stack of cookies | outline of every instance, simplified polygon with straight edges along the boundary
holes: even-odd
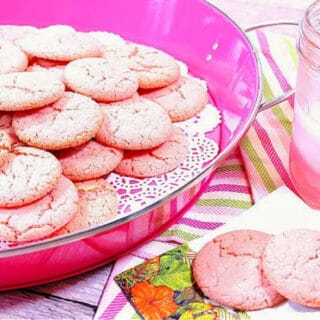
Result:
[[[71,232],[107,221],[115,217],[117,212],[117,192],[104,179],[111,172],[141,178],[160,175],[175,169],[188,155],[188,139],[185,133],[173,123],[190,119],[203,109],[208,100],[207,88],[203,81],[191,77],[181,76],[179,64],[173,57],[164,52],[151,47],[128,43],[118,35],[106,32],[78,32],[69,26],[56,25],[41,29],[30,27],[0,26],[0,241],[18,243],[35,240]]]
[[[207,297],[220,304],[240,310],[258,310],[275,306],[287,299],[293,302],[309,307],[320,308],[320,232],[316,230],[302,229],[292,229],[276,235],[271,235],[260,231],[250,230],[235,230],[220,235],[209,242],[198,252],[193,263],[193,272],[194,278],[199,287]]]

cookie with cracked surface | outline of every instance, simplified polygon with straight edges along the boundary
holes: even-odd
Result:
[[[32,241],[42,239],[48,236],[67,224],[78,211],[79,210],[77,189],[71,181],[63,176],[61,176],[52,190],[46,195],[40,199],[30,204],[14,208],[8,208],[0,209],[0,241],[7,241],[17,243]]]
[[[176,61],[173,57],[166,53],[155,48],[141,45],[132,44],[133,51],[130,55],[129,60],[130,69],[136,72],[138,76],[139,82],[139,87],[142,89],[151,89],[164,87],[174,82],[179,79],[180,73],[180,68]]]
[[[272,236],[263,232],[251,230],[235,230],[218,236],[206,244],[197,254],[193,262],[193,276],[198,286],[207,297],[223,305],[242,310],[258,310],[276,305],[285,300],[272,286],[265,276],[262,267],[262,258],[263,252],[268,242]]]
[[[101,102],[117,101],[126,99],[134,95],[138,88],[138,79],[135,73],[123,64],[118,64],[113,62],[109,62],[103,58],[87,58],[83,59],[79,59],[69,63],[66,67],[64,73],[65,83],[74,91],[83,94]]]
[[[0,167],[4,164],[10,151],[11,147],[10,137],[8,135],[5,131],[0,129]]]
[[[315,230],[301,229],[289,230],[274,236],[268,243],[265,249],[263,257],[263,268],[266,276],[274,288],[289,300],[306,306],[320,308],[320,232]]]
[[[17,135],[21,141],[29,145],[43,149],[52,150],[56,150],[78,146],[90,140],[97,133],[103,122],[103,113],[99,105],[91,99],[85,96],[75,93],[69,92],[65,92],[62,98],[51,105],[35,110],[30,110],[22,112],[15,112],[13,119],[13,127]]]
[[[60,98],[64,93],[65,87],[63,83],[55,77],[49,75],[42,72],[16,72],[10,74],[0,75],[0,111],[17,111],[33,109],[52,103]]]
[[[47,29],[40,30],[35,34],[26,37],[20,40],[19,44],[22,50],[28,54],[35,57],[60,61],[70,61],[81,58],[90,57],[101,57],[102,49],[100,42],[96,39],[85,33],[77,32],[69,30],[63,30],[62,32],[56,29],[54,30]]]
[[[5,162],[0,169],[0,207],[14,207],[24,205],[32,202],[42,197],[52,190],[60,178],[62,170],[59,162],[54,155],[49,152],[29,147],[16,147],[10,151]]]
[[[30,26],[10,25],[1,25],[0,28],[0,39],[6,41],[16,44],[18,43],[18,41],[32,34],[38,33],[38,29],[34,27]]]
[[[62,61],[58,61],[39,58],[33,58],[30,63],[26,71],[41,71],[48,72],[54,76],[56,76],[60,81],[64,82],[64,70],[67,63]]]
[[[1,130],[5,131],[8,136],[10,140],[10,144],[12,147],[20,145],[20,142],[17,136],[16,135],[14,130],[12,126],[12,122],[13,112],[0,112],[0,130]]]
[[[172,135],[168,140],[158,147],[149,150],[139,151],[125,151],[124,156],[119,165],[115,168],[115,172],[117,173],[140,178],[151,177],[163,174],[171,171],[181,164],[187,156],[189,143],[187,137],[181,129],[175,126],[173,129]]]
[[[207,86],[199,80],[191,77],[180,77],[179,80],[166,87],[146,93],[142,94],[142,96],[151,100],[161,105],[168,113],[173,123],[174,122],[183,121],[193,117],[203,109],[208,102]]]
[[[63,174],[74,181],[80,181],[98,178],[111,172],[120,162],[123,156],[123,150],[113,148],[92,140],[78,147],[66,149],[56,152],[56,155],[62,166]]]
[[[46,74],[50,74],[48,75],[56,77],[59,81],[64,82],[64,71],[65,67],[63,66],[58,65],[50,67],[43,67],[39,65],[35,64],[33,64],[27,67],[26,71],[31,72],[43,72]]]
[[[103,124],[96,136],[96,140],[104,144],[117,148],[131,150],[149,149],[157,146],[168,140],[172,133],[172,124],[168,115],[162,107],[150,100],[138,97],[109,104],[100,104],[105,115],[105,119]]]
[[[28,64],[28,59],[26,55],[16,46],[9,42],[0,40],[0,74],[6,74],[16,72],[23,71],[27,68]]]
[[[116,34],[110,32],[102,31],[96,31],[92,32],[89,32],[89,35],[95,38],[101,43],[103,50],[102,57],[103,57],[109,60],[113,59],[127,59],[133,51],[133,50],[132,46],[128,45],[124,39],[120,36]]]
[[[117,213],[118,203],[117,194],[114,188],[103,179],[99,179],[95,180],[90,180],[76,183],[75,185],[78,191],[80,211],[73,217],[71,221],[55,234],[52,236],[57,236],[77,231],[86,228],[104,223],[116,217]]]

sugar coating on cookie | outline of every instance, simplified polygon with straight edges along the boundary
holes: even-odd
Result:
[[[131,97],[138,90],[138,79],[135,72],[131,71],[129,68],[122,64],[112,63],[103,58],[86,58],[84,59],[79,59],[68,64],[65,69],[64,76],[66,82],[69,88],[76,92],[89,96],[94,99],[101,102],[118,101]]]
[[[79,182],[75,184],[78,191],[80,211],[73,217],[71,221],[60,230],[53,235],[56,236],[77,231],[86,228],[104,223],[116,217],[117,213],[118,203],[117,194],[114,188],[103,179],[99,179],[95,180],[90,180],[82,182]]]
[[[26,71],[31,72],[43,72],[52,76],[56,77],[59,81],[64,82],[64,72],[65,66],[59,65],[49,67],[45,67],[35,64],[31,64],[26,70]]]
[[[98,40],[85,33],[63,30],[63,32],[58,30],[42,29],[38,33],[26,37],[19,41],[20,48],[29,55],[41,58],[62,61],[70,61],[81,58],[90,57],[97,57],[101,56],[101,45]]]
[[[173,130],[172,135],[168,140],[158,147],[152,149],[141,151],[127,151],[124,153],[124,157],[116,168],[115,172],[129,176],[138,177],[140,178],[151,177],[166,173],[171,171],[180,165],[188,155],[188,150],[189,144],[188,139],[184,132],[179,127],[174,127]]]
[[[68,223],[79,210],[78,199],[78,193],[73,183],[68,179],[62,176],[61,176],[50,193],[49,193],[40,199],[30,204],[14,208],[8,208],[0,209],[0,241],[18,242],[26,242],[45,238]]]
[[[190,77],[180,77],[179,80],[166,87],[149,92],[142,95],[144,97],[150,99],[159,104],[167,111],[170,117],[173,122],[184,121],[194,116],[200,112],[208,102],[208,95],[206,85],[205,85],[197,79]]]
[[[30,63],[30,64],[26,70],[31,72],[34,71],[39,71],[46,72],[54,76],[60,80],[62,82],[64,82],[64,70],[67,63],[63,61],[58,61],[46,59],[38,58],[33,58]]]
[[[65,87],[63,83],[55,77],[45,74],[42,72],[18,72],[4,75],[0,75],[0,111],[17,111],[38,108],[51,103],[60,98],[64,93]]]
[[[114,170],[114,169],[120,162],[123,156],[123,150],[118,149],[106,146],[93,140],[77,147],[62,150],[56,153],[56,155],[62,166],[63,174],[74,181],[79,181],[97,178],[107,174]]]
[[[320,232],[315,230],[301,229],[292,229],[274,236],[269,242],[264,252],[263,259],[263,268],[266,276],[275,289],[291,301],[311,307],[320,307]]]
[[[13,127],[20,140],[29,145],[37,147],[42,149],[55,150],[78,146],[85,142],[89,141],[94,136],[101,126],[103,122],[103,114],[99,105],[91,99],[82,95],[66,91],[62,98],[51,105],[39,109],[15,113],[13,120]]]
[[[10,138],[7,133],[3,130],[0,129],[0,167],[4,164],[6,160],[8,155],[11,148],[11,143]]]
[[[16,72],[23,71],[27,68],[28,64],[28,59],[26,55],[16,46],[9,42],[0,40],[0,74],[6,74]]]
[[[0,112],[0,129],[6,132],[10,140],[10,145],[12,146],[16,146],[19,144],[19,140],[15,133],[15,132],[12,126],[12,121],[13,113],[11,112]]]
[[[1,25],[0,28],[0,39],[2,40],[9,41],[9,42],[17,44],[18,41],[32,34],[38,33],[38,29],[34,27],[30,26],[9,25]]]
[[[262,267],[262,258],[263,252],[268,242],[272,236],[263,232],[251,230],[236,230],[221,235],[208,242],[197,254],[193,263],[193,274],[195,281],[204,294],[211,299],[223,305],[243,310],[256,310],[273,306],[285,300],[271,285],[265,276]]]
[[[107,60],[114,59],[128,58],[133,51],[134,49],[132,46],[128,45],[124,39],[120,36],[116,34],[110,32],[102,31],[97,31],[93,32],[89,32],[89,36],[90,35],[98,40],[101,44],[103,49],[102,51],[102,55],[103,57],[109,59]]]
[[[96,136],[97,140],[107,145],[122,149],[133,150],[149,149],[157,146],[168,140],[172,133],[172,124],[168,114],[164,111],[162,107],[148,99],[136,97],[121,102],[108,104],[100,104],[105,115],[105,119],[103,124]]]
[[[11,150],[7,157],[6,161],[0,169],[0,207],[12,207],[19,206],[30,203],[42,197],[52,190],[59,179],[62,171],[59,161],[50,152],[28,147],[16,147]]]
[[[174,58],[168,54],[155,48],[141,45],[132,44],[133,50],[129,58],[130,60],[130,68],[137,73],[139,81],[139,87],[142,89],[149,89],[160,88],[168,85],[179,79],[180,73],[180,68]]]

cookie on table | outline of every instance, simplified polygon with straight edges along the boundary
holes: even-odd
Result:
[[[6,41],[0,40],[0,75],[2,74],[6,74],[16,72],[23,71],[27,68],[28,64],[28,59],[26,55],[16,46],[15,46],[11,43]]]
[[[42,72],[17,72],[0,76],[0,111],[18,111],[38,108],[56,101],[64,94],[65,87],[63,83],[55,77],[45,74]]]
[[[19,41],[19,45],[22,50],[28,54],[35,57],[60,61],[70,61],[81,58],[90,57],[97,57],[101,56],[102,48],[100,42],[86,33],[76,32],[75,31],[42,29],[35,34],[26,37]]]
[[[32,202],[42,197],[52,190],[58,181],[62,172],[60,162],[49,152],[29,147],[16,147],[10,151],[4,164],[2,165],[0,173],[0,207],[14,207],[24,205]]]
[[[187,157],[189,144],[188,139],[184,132],[179,127],[174,127],[171,137],[161,145],[153,149],[140,151],[125,151],[124,156],[119,165],[115,168],[115,172],[121,174],[141,178],[151,177],[167,173],[178,167],[184,160]]]
[[[205,106],[208,102],[207,86],[199,80],[191,77],[180,77],[179,80],[166,87],[142,94],[142,96],[151,100],[161,105],[168,113],[172,121],[173,122],[184,121],[198,114]]]
[[[320,232],[315,230],[301,229],[293,229],[274,236],[268,243],[264,252],[263,259],[263,268],[266,276],[274,288],[289,300],[306,306],[320,308]]]
[[[69,92],[65,92],[62,98],[51,105],[35,110],[31,110],[22,112],[16,112],[13,118],[13,127],[20,140],[28,145],[49,150],[56,150],[78,146],[88,141],[93,138],[103,123],[103,113],[99,105],[91,99],[85,96],[75,93]]]
[[[158,146],[168,140],[172,133],[172,124],[168,115],[162,107],[150,100],[138,97],[119,102],[108,104],[100,104],[105,115],[105,119],[103,124],[96,136],[96,140],[104,144],[117,148],[131,150],[149,149]]]
[[[7,241],[15,243],[32,241],[45,238],[67,224],[78,211],[79,210],[78,199],[78,193],[73,183],[68,179],[62,176],[61,176],[50,193],[49,193],[40,199],[30,204],[13,208],[6,208],[0,209],[0,241]]]
[[[77,231],[86,228],[104,223],[116,217],[117,213],[118,203],[117,194],[114,188],[103,179],[99,179],[95,180],[90,180],[76,183],[75,185],[78,191],[80,210],[74,216],[69,223],[52,236],[57,236]]]
[[[251,230],[237,230],[222,234],[207,243],[197,254],[193,263],[193,276],[198,286],[205,295],[212,300],[222,305],[242,310],[257,310],[274,306],[286,299],[277,292],[266,278],[262,269],[262,258],[263,252],[268,242],[272,236],[263,232]]]
[[[4,164],[8,156],[11,146],[10,138],[7,133],[3,130],[0,129],[0,167]]]
[[[77,147],[66,149],[56,152],[56,155],[61,164],[64,175],[74,181],[80,181],[92,179],[100,177],[109,173],[119,164],[123,156],[123,150],[118,149],[106,146],[93,140]]]
[[[180,68],[178,64],[174,58],[168,54],[152,47],[140,45],[132,44],[133,51],[130,56],[130,68],[137,73],[139,81],[139,87],[142,89],[152,89],[164,87],[174,82],[179,79],[180,73]]]
[[[86,58],[82,59],[79,59],[69,63],[66,67],[64,73],[66,85],[74,91],[88,96],[98,101],[102,102],[117,101],[126,99],[134,95],[138,88],[138,79],[135,72],[131,71],[129,68],[122,64],[118,64],[113,62],[109,62],[103,58]]]

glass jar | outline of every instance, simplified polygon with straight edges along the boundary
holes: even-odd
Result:
[[[320,208],[320,1],[317,1],[308,8],[300,25],[300,36],[298,42],[299,65],[298,70],[294,110],[294,117],[289,157],[289,164],[291,177],[298,193],[304,201],[312,207],[316,208]]]

